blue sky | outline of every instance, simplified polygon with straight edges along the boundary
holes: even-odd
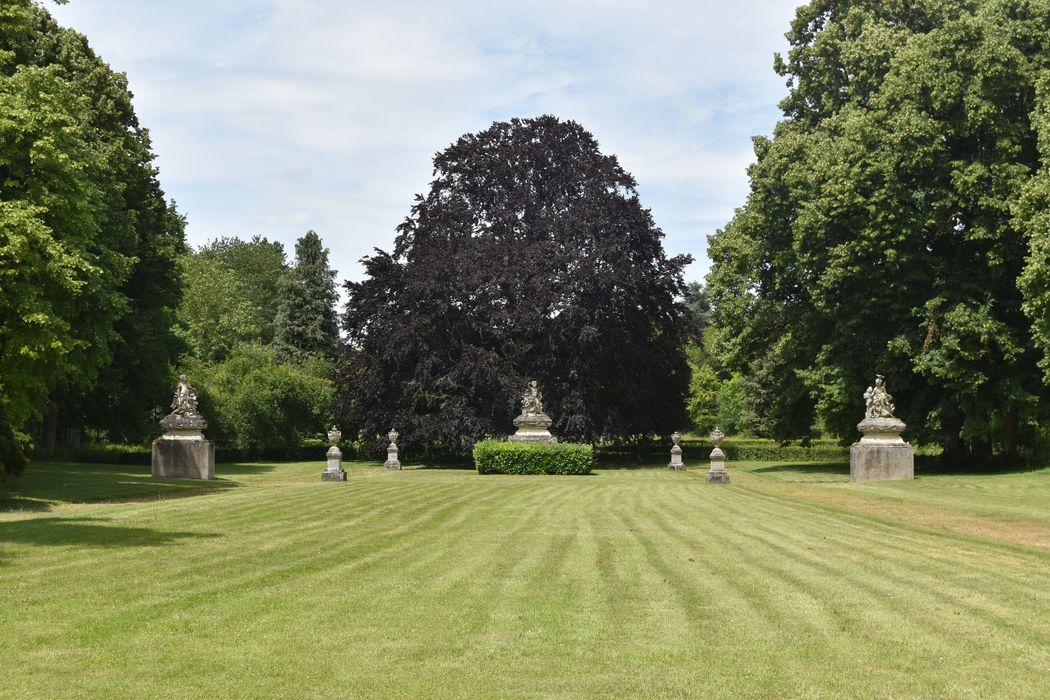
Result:
[[[482,130],[494,121],[549,113],[581,123],[638,180],[640,196],[665,234],[667,252],[695,255],[686,278],[700,280],[707,271],[706,236],[723,226],[746,199],[752,135],[771,133],[786,86],[772,71],[773,52],[786,50],[785,34],[798,3],[794,0],[680,1],[564,0],[507,3],[467,1],[430,2],[305,0],[73,0],[66,6],[47,5],[59,22],[85,33],[94,48],[116,71],[126,71],[141,123],[150,129],[162,186],[188,218],[187,238],[195,246],[221,236],[262,236],[282,241],[291,254],[295,240],[310,228],[321,234],[341,279],[360,279],[359,259],[376,247],[388,249],[416,194],[427,191],[434,156],[462,134]]]

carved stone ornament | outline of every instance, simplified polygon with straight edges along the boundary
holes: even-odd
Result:
[[[539,390],[537,382],[533,380],[529,384],[525,392],[522,396],[522,413],[512,421],[517,428],[516,433],[508,437],[508,441],[547,444],[557,443],[557,439],[550,434],[549,427],[553,422],[551,418],[544,413],[542,402],[542,395]]]
[[[172,412],[160,421],[160,425],[165,431],[163,438],[179,440],[204,440],[203,431],[207,426],[207,422],[198,411],[198,403],[196,391],[189,382],[186,375],[181,374],[171,404]]]

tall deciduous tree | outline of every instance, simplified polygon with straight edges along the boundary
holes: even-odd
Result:
[[[434,158],[435,178],[427,195],[419,197],[398,233],[393,250],[365,258],[366,279],[346,285],[349,298],[343,324],[351,345],[344,357],[338,403],[347,423],[373,438],[396,425],[407,445],[431,444],[461,450],[483,435],[511,433],[526,380],[537,379],[545,395],[544,404],[555,420],[553,431],[567,439],[593,440],[665,433],[685,425],[684,399],[690,377],[682,346],[690,326],[683,306],[674,300],[685,292],[682,272],[689,256],[667,257],[661,245],[662,234],[638,199],[635,180],[577,123],[544,117],[496,123],[483,132],[465,135]]]
[[[788,36],[793,48],[776,66],[792,87],[772,140],[757,137],[748,204],[711,241],[712,270],[709,279],[718,347],[727,366],[762,382],[758,404],[776,437],[805,437],[817,417],[836,434],[851,439],[862,410],[862,390],[877,371],[886,374],[913,436],[942,441],[947,449],[986,455],[993,446],[1012,454],[1020,436],[1033,436],[1037,419],[1046,412],[1047,390],[1040,380],[1029,320],[1016,282],[1030,252],[1029,239],[1015,217],[1019,200],[1041,163],[1031,116],[1036,103],[1036,81],[1049,62],[1050,3],[997,0],[901,2],[816,0],[800,8]]]
[[[275,319],[281,300],[281,283],[288,271],[284,247],[280,242],[268,240],[264,237],[255,236],[248,242],[235,237],[224,237],[213,241],[199,250],[197,255],[204,259],[215,261],[234,274],[240,283],[251,292],[252,302],[256,310],[254,322],[258,329],[259,340],[264,344],[272,343],[275,335]]]
[[[6,444],[24,443],[27,424],[45,411],[49,394],[74,404],[89,391],[100,418],[110,409],[148,411],[151,381],[159,386],[170,341],[171,308],[178,300],[173,261],[183,244],[182,222],[157,185],[148,136],[135,117],[125,79],[96,57],[80,34],[58,27],[45,10],[29,0],[11,0],[0,7],[0,423],[0,440]],[[129,390],[130,381],[142,380]]]
[[[280,301],[275,320],[275,346],[286,356],[300,357],[315,354],[333,357],[339,347],[338,322],[335,306],[338,297],[335,286],[335,271],[330,268],[328,260],[328,249],[324,248],[320,238],[314,231],[310,231],[296,242],[296,260],[292,269],[282,278],[279,288]]]

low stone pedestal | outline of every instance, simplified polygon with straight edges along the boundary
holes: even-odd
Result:
[[[190,478],[211,480],[215,478],[215,452],[214,443],[208,440],[200,439],[195,440],[173,439],[163,437],[154,441],[152,447],[152,460],[151,473],[154,478]]]
[[[401,470],[402,466],[398,458],[398,449],[396,442],[399,434],[392,428],[388,435],[390,442],[387,449],[387,459],[383,467],[388,470]]]
[[[895,418],[868,418],[857,425],[864,436],[850,447],[850,481],[887,480],[903,480],[914,479],[914,448],[899,436],[906,426],[903,422]]]
[[[207,427],[207,422],[197,411],[196,392],[188,382],[185,375],[181,375],[172,406],[175,410],[159,422],[165,433],[152,443],[151,475],[155,478],[190,478],[211,480],[215,478],[215,448],[212,442],[204,438],[203,430]]]
[[[326,454],[327,461],[327,465],[321,476],[322,481],[347,481],[347,473],[341,467],[342,452],[337,445],[341,438],[341,432],[334,426],[327,434],[331,445]]]
[[[684,469],[684,465],[682,459],[682,449],[679,443],[681,435],[676,431],[670,436],[673,442],[673,446],[671,450],[671,460],[668,466],[671,471],[680,471]]]
[[[721,483],[726,484],[730,483],[730,478],[728,473],[725,468],[725,454],[720,447],[721,442],[724,438],[724,434],[716,427],[710,437],[714,446],[710,456],[710,466],[709,471],[704,480],[709,483]]]

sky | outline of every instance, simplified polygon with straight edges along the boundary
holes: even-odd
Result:
[[[538,0],[527,2],[356,0],[72,0],[66,5],[46,4],[58,21],[85,34],[95,50],[114,70],[126,72],[140,123],[150,131],[162,188],[187,218],[187,240],[196,247],[218,237],[259,235],[283,242],[291,259],[296,239],[312,228],[322,237],[340,279],[360,280],[360,258],[379,248],[388,250],[417,193],[428,191],[434,156],[464,134],[483,130],[496,121],[549,114],[578,122],[636,178],[642,204],[651,209],[669,254],[690,253],[697,260],[686,270],[686,280],[701,280],[707,271],[706,238],[727,223],[748,194],[747,165],[753,161],[751,136],[772,134],[787,87],[772,69],[774,52],[783,52],[797,0]]]

